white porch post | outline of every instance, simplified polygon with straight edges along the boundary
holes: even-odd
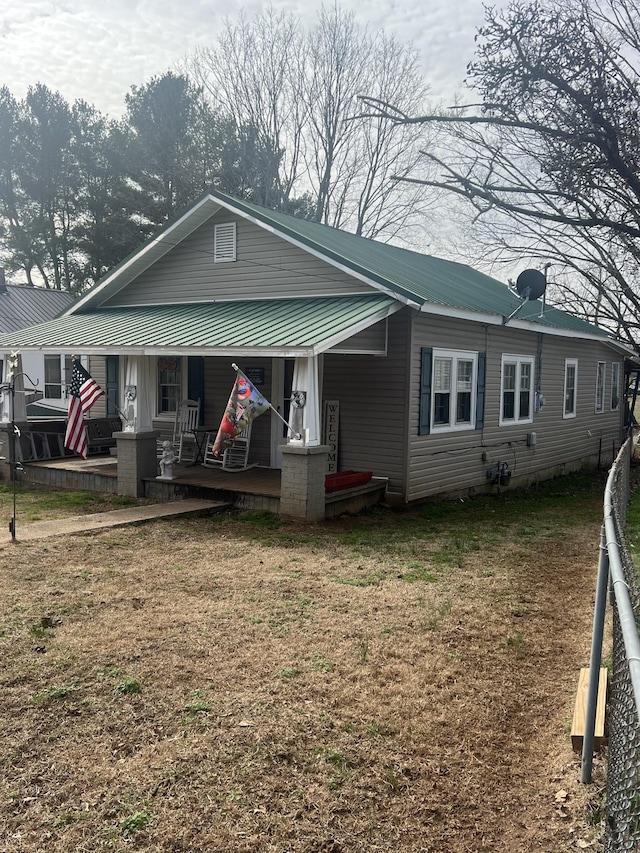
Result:
[[[307,358],[295,358],[292,388],[293,394],[297,391],[306,393],[306,400],[302,412],[303,439],[306,446],[318,446],[320,442],[320,396],[319,357],[311,357]]]
[[[18,462],[22,458],[20,444],[20,425],[26,427],[26,403],[22,359],[19,352],[12,352],[4,357],[4,383],[5,388],[0,394],[0,459],[4,460],[0,464],[5,470],[10,480],[16,480]]]
[[[152,361],[148,356],[128,356],[125,375],[125,390],[123,410],[126,418],[123,431],[115,434],[117,442],[117,471],[118,491],[119,495],[144,496],[144,480],[155,478],[158,468],[156,445],[158,433],[153,431],[152,414],[154,380],[152,368]]]
[[[10,378],[9,353],[3,353],[4,371],[4,376],[0,376],[0,385],[6,386],[0,392],[0,423],[9,423],[11,419],[11,399]]]
[[[11,410],[11,381],[9,359],[9,353],[3,353],[3,368],[4,376],[0,375],[0,384],[3,388],[0,392],[0,479],[13,479],[13,469],[11,465],[12,457],[12,451]]]
[[[123,410],[126,418],[125,431],[130,432],[146,432],[152,430],[152,413],[154,378],[152,374],[152,359],[146,356],[135,355],[127,358],[125,378],[125,395]]]
[[[290,440],[282,449],[281,495],[279,512],[281,516],[308,521],[321,521],[325,515],[325,478],[328,448],[320,444],[320,366],[318,357],[296,358],[293,377],[292,396],[297,392],[305,392],[305,405],[296,411],[302,414],[302,441]],[[299,425],[295,424],[294,429],[299,431]],[[292,416],[295,411],[292,404]]]
[[[22,359],[19,352],[13,352],[9,355],[4,356],[4,383],[8,387],[0,393],[0,422],[7,423],[12,420],[18,423],[26,422],[26,402]],[[0,375],[0,383],[3,378]]]

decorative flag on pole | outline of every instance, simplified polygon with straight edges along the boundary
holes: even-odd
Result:
[[[254,419],[269,409],[271,405],[254,386],[247,377],[239,371],[235,382],[213,446],[213,454],[220,457],[226,448],[232,445],[237,435],[245,430]]]
[[[82,365],[79,360],[74,358],[73,362],[72,375],[69,391],[68,422],[64,442],[65,447],[78,453],[83,459],[87,459],[88,449],[88,443],[86,429],[83,416],[88,413],[97,400],[105,393]]]

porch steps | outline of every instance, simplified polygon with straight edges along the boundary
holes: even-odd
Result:
[[[100,530],[167,517],[195,514],[207,514],[223,510],[231,507],[231,503],[224,501],[188,499],[171,502],[133,507],[101,513],[75,516],[54,520],[21,524],[18,510],[16,522],[16,542],[36,540],[59,535],[65,535],[93,530]],[[13,542],[9,530],[0,532],[0,549]]]

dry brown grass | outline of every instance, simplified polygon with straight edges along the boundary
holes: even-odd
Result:
[[[444,851],[567,851],[598,844],[587,816],[598,803],[599,787],[578,785],[579,768],[568,735],[578,671],[588,660],[602,493],[573,486],[534,499],[483,500],[400,515],[384,512],[307,527],[232,516],[159,522],[101,533],[15,545],[1,552],[0,848],[7,853],[125,850],[245,853],[326,853]]]

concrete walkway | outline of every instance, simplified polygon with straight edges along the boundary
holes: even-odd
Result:
[[[19,514],[16,520],[16,543],[41,539],[53,536],[64,535],[93,530],[107,529],[124,525],[167,517],[198,513],[205,513],[223,509],[231,505],[222,501],[210,501],[193,499],[140,506],[94,514],[74,516],[55,520],[27,523],[22,523]],[[0,532],[0,549],[14,542],[8,529]]]

